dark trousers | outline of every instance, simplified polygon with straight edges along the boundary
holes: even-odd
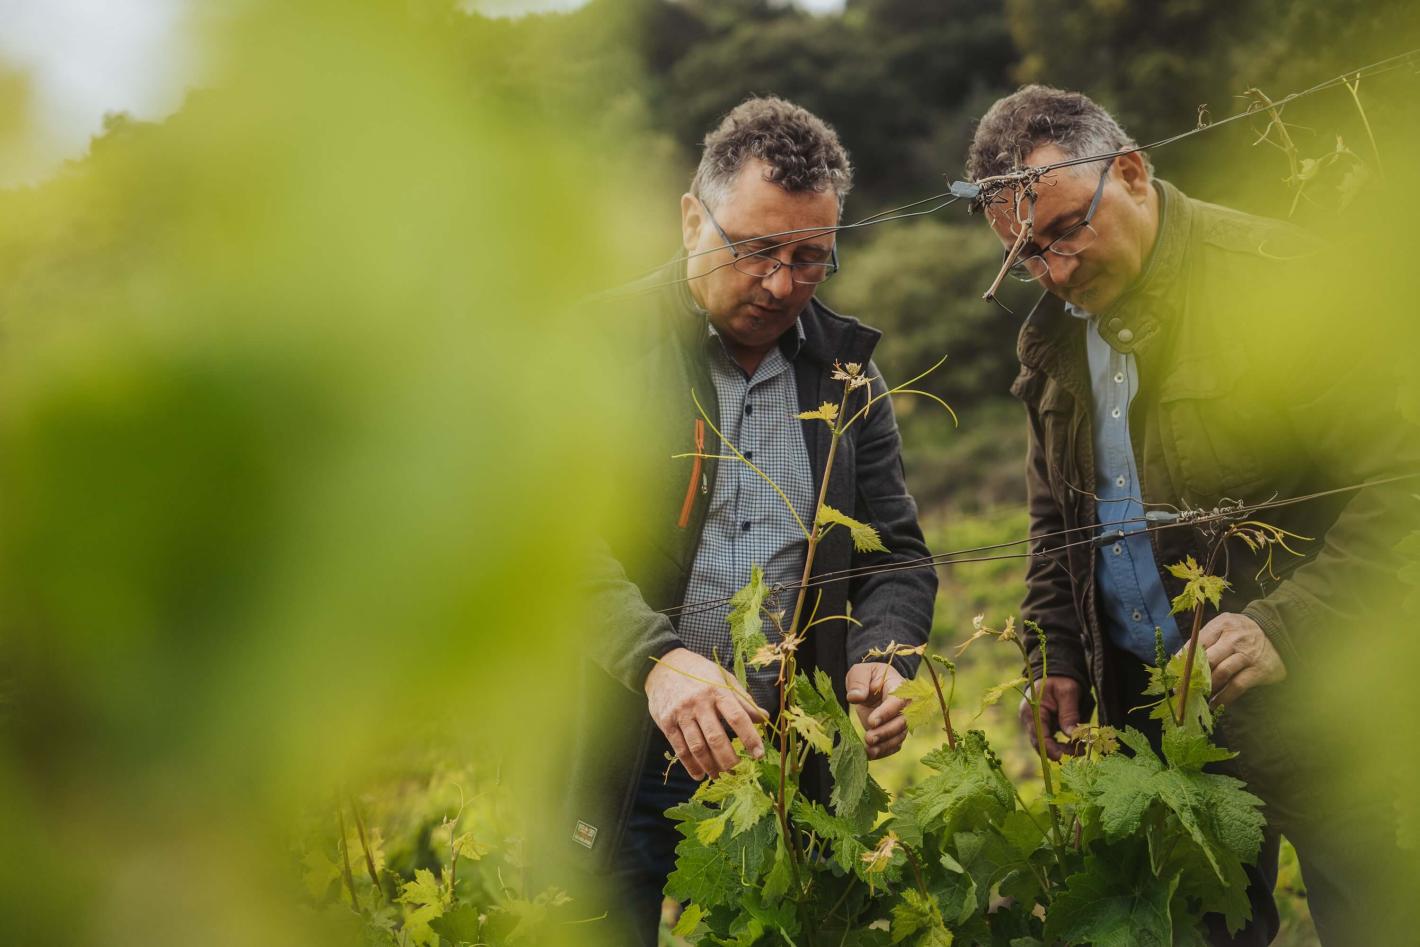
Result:
[[[1318,939],[1327,947],[1376,947],[1391,944],[1398,905],[1395,892],[1387,891],[1399,853],[1393,822],[1382,803],[1337,791],[1337,755],[1329,751],[1304,709],[1291,705],[1293,687],[1254,688],[1225,710],[1217,722],[1215,740],[1240,756],[1209,768],[1244,780],[1249,790],[1264,800],[1267,825],[1257,864],[1247,868],[1253,919],[1236,935],[1229,935],[1220,915],[1205,917],[1210,944],[1216,947],[1250,947],[1270,944],[1279,929],[1279,917],[1274,898],[1280,836],[1286,836],[1296,850]],[[1141,694],[1147,683],[1147,668],[1135,657],[1115,651],[1114,658],[1125,694]],[[1157,748],[1161,723],[1148,719],[1147,709],[1131,711],[1126,722],[1145,733]],[[1145,702],[1141,696],[1131,706]]]
[[[681,837],[670,820],[664,814],[665,810],[688,800],[698,785],[677,762],[667,778],[665,754],[671,748],[657,730],[653,737],[626,832],[613,860],[608,885],[612,903],[608,916],[621,933],[619,943],[641,947],[656,947],[664,886],[675,865],[675,847]]]

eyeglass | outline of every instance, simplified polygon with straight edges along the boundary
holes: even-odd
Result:
[[[753,278],[764,279],[770,277],[782,267],[788,268],[792,282],[802,285],[816,285],[826,280],[840,269],[836,246],[830,250],[830,259],[826,262],[804,262],[786,263],[762,253],[749,253],[738,250],[729,236],[714,217],[707,204],[701,201],[701,205],[734,258],[731,265],[738,271]]]
[[[1008,271],[1013,278],[1025,282],[1032,282],[1041,278],[1048,272],[1049,266],[1044,254],[1051,253],[1060,256],[1074,256],[1086,249],[1099,237],[1091,222],[1101,200],[1108,173],[1113,163],[1111,158],[1102,170],[1091,202],[1081,222],[1067,230],[1044,248],[1033,251],[1029,245],[1020,252],[1026,254],[1009,266]]]

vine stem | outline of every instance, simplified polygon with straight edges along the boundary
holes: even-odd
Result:
[[[1029,698],[1036,737],[1035,743],[1041,768],[1043,781],[1047,796],[1047,806],[1051,819],[1051,837],[1057,860],[1063,865],[1064,842],[1062,837],[1057,805],[1054,801],[1055,792],[1046,745],[1043,720],[1040,706],[1041,696],[1036,686],[1036,681],[1023,634],[1017,636],[1017,644],[1025,662]],[[1038,626],[1031,622],[1023,625],[1022,632],[1030,626],[1040,637],[1042,649],[1042,682],[1047,671],[1044,637]]]
[[[785,725],[786,714],[789,704],[789,689],[793,686],[796,670],[795,653],[789,652],[781,663],[779,695],[779,716],[777,722],[780,750],[779,778],[776,809],[785,841],[795,885],[802,889],[798,847],[789,823],[787,792],[787,773],[792,754],[793,745],[791,728]],[[804,608],[817,549],[823,533],[818,523],[818,513],[823,509],[838,444],[844,428],[842,420],[850,389],[846,383],[839,407],[838,422],[834,425],[815,508],[813,527],[807,531],[807,547],[801,581],[788,631],[790,635],[797,633]]]
[[[949,745],[952,750],[957,750],[957,739],[950,718],[948,702],[943,693],[939,678],[936,672],[930,655],[924,655],[924,660],[941,708]]]
[[[346,838],[346,830],[343,809],[337,800],[337,817],[339,833],[339,850],[342,860],[342,875],[350,896],[352,907],[358,912],[360,908],[354,884],[353,875]]]
[[[1194,610],[1191,632],[1184,667],[1179,701],[1174,717],[1177,724],[1182,725],[1184,721],[1192,676],[1200,634],[1205,601],[1200,599]],[[1231,529],[1221,536],[1210,553],[1204,573],[1211,574],[1219,553],[1231,533]]]

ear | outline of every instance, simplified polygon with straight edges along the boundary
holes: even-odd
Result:
[[[702,206],[699,200],[690,193],[684,193],[681,199],[682,233],[683,247],[688,251],[695,250],[699,242],[699,234],[704,222],[704,216]]]
[[[1142,153],[1136,151],[1117,157],[1111,172],[1134,200],[1141,202],[1146,200],[1151,188],[1149,172]]]

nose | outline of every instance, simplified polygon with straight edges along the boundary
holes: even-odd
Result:
[[[1048,253],[1044,255],[1047,262],[1049,279],[1053,285],[1064,285],[1068,282],[1079,264],[1078,255],[1070,256],[1063,256],[1052,253]]]
[[[774,272],[763,278],[762,283],[766,290],[776,299],[782,300],[789,296],[794,290],[794,285],[789,267],[781,264]]]

